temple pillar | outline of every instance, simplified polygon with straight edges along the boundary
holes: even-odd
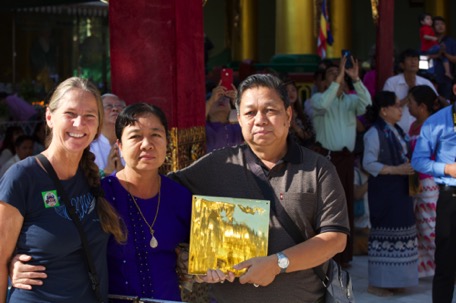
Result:
[[[281,0],[276,2],[276,54],[316,54],[316,39],[315,32],[316,30],[314,8],[314,1],[290,0]]]
[[[394,0],[380,0],[378,6],[378,15],[379,15],[377,27],[376,44],[376,52],[377,88],[378,91],[382,90],[384,84],[387,78],[393,75],[394,41]]]
[[[257,16],[258,12],[257,5],[257,0],[232,0],[230,6],[233,11],[232,16],[234,18],[228,18],[230,23],[226,26],[232,26],[231,36],[232,55],[234,61],[241,61],[247,59],[251,59],[256,60],[258,56],[257,47],[258,43],[257,38],[258,33],[257,24]]]
[[[167,116],[170,132],[169,152],[164,170],[173,170],[185,167],[204,153],[205,137],[205,87],[203,35],[203,9],[201,0],[185,1],[185,5],[179,0],[137,0],[133,1],[109,0],[109,10],[112,90],[129,104],[143,102],[154,104],[163,109]]]
[[[449,10],[449,1],[451,0],[426,0],[425,3],[425,11],[433,16],[440,16],[444,18],[446,22],[445,21],[448,29],[450,25]]]
[[[352,22],[349,20],[352,20],[352,10],[351,8],[352,4],[352,0],[328,0],[331,30],[334,40],[332,47],[328,45],[327,56],[329,58],[337,58],[341,57],[341,49],[351,49],[352,45]]]

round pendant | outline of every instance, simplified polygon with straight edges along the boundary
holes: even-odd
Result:
[[[158,242],[156,238],[152,235],[152,237],[150,243],[150,247],[152,248],[156,248],[158,246]]]

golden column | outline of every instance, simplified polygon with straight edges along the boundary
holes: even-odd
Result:
[[[446,22],[445,22],[447,26],[447,29],[449,29],[450,22],[449,13],[449,0],[426,0],[425,5],[425,11],[433,16],[440,16],[444,18]]]
[[[232,0],[227,2],[227,8],[233,12],[228,18],[228,27],[232,26],[234,29],[231,35],[231,41],[230,41],[232,49],[233,60],[237,61],[241,61],[245,59],[257,59],[257,0]]]
[[[276,0],[276,54],[315,54],[316,52],[315,19],[314,8],[314,1],[306,0]]]
[[[341,56],[341,49],[351,49],[352,45],[352,37],[351,39],[352,27],[351,0],[330,0],[328,1],[330,20],[331,30],[334,40],[333,45],[328,47],[327,58],[337,58]]]

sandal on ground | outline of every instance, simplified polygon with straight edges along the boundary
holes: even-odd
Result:
[[[367,292],[374,295],[382,297],[386,297],[393,296],[394,294],[393,292],[389,290],[390,289],[376,287],[372,286],[368,286]]]
[[[389,288],[387,289],[395,294],[402,294],[406,292],[406,289],[404,288]]]

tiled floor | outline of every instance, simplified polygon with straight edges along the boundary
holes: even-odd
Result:
[[[386,302],[409,303],[428,303],[432,302],[432,277],[420,279],[419,285],[415,287],[407,288],[405,293],[399,295],[395,295],[391,297],[381,297],[373,295],[367,292],[368,281],[367,280],[367,256],[355,256],[353,260],[351,268],[348,270],[350,273],[352,278],[356,302],[361,303],[375,303]],[[452,301],[456,303],[456,300]]]

